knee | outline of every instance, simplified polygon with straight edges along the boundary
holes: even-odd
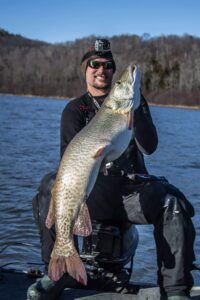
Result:
[[[182,210],[179,202],[179,199],[173,195],[169,194],[167,194],[164,199],[164,205],[165,213],[175,214],[178,213]]]
[[[45,223],[49,209],[51,197],[51,195],[42,195],[40,192],[34,196],[32,200],[32,204],[33,214],[36,224],[40,226],[41,224]]]
[[[175,195],[171,194],[167,194],[164,199],[164,208],[165,213],[176,214],[184,212],[185,213],[190,217],[192,217],[194,214],[194,209],[193,207],[185,197],[179,197]]]
[[[37,212],[38,214],[38,219],[42,222],[44,222],[46,219],[49,209],[51,198],[51,191],[54,181],[55,174],[53,172],[53,176],[50,172],[50,174],[48,174],[43,178],[39,187],[39,191],[37,195],[37,199],[34,199],[35,197],[33,199],[33,210]]]
[[[51,195],[40,195],[39,200],[39,216],[40,222],[45,223],[48,213],[51,199]]]
[[[179,224],[178,230],[176,226],[176,231],[179,230],[178,233],[180,236],[181,232],[181,227],[185,235],[186,233],[188,238],[188,242],[190,241],[191,245],[193,244],[195,237],[196,234],[194,226],[191,218],[194,214],[194,210],[192,206],[189,202],[185,202],[185,198],[179,198],[174,195],[170,194],[167,194],[165,198],[164,207],[164,212],[163,216],[165,224],[167,222],[169,226],[173,226],[169,224],[171,222],[177,226],[177,224]]]

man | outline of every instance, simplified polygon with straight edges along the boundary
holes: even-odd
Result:
[[[91,218],[99,221],[117,223],[129,221],[135,224],[153,224],[157,251],[158,271],[158,283],[161,294],[161,299],[178,300],[184,300],[189,299],[189,292],[193,284],[193,280],[190,273],[194,259],[193,245],[195,236],[195,231],[191,219],[194,214],[193,208],[182,193],[175,187],[171,185],[165,180],[148,180],[148,174],[145,166],[143,154],[150,154],[154,152],[157,146],[157,135],[146,100],[141,95],[141,103],[134,115],[134,123],[135,137],[130,143],[129,147],[119,159],[107,166],[107,176],[100,172],[95,185],[87,201]],[[81,63],[81,68],[86,80],[87,92],[80,97],[70,102],[63,111],[61,121],[61,157],[73,137],[93,118],[111,89],[112,80],[116,67],[108,40],[97,40],[94,47],[88,50],[83,57]],[[48,268],[49,261],[55,238],[55,231],[46,229],[45,224],[49,204],[45,195],[50,189],[46,186],[46,182],[51,186],[50,180],[46,177],[41,185],[42,194],[38,203],[36,197],[34,201],[34,212],[39,225],[42,247],[42,258]],[[55,283],[46,276],[28,290],[28,299],[40,299],[41,293],[57,290],[61,291],[63,287],[62,281]],[[143,182],[138,189],[134,179],[138,173],[147,175],[147,183]],[[39,218],[37,212],[39,210]]]

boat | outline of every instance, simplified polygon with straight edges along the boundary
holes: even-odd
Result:
[[[130,281],[127,286],[122,289],[120,285],[116,286],[116,291],[112,285],[112,289],[109,284],[105,290],[95,289],[94,287],[90,287],[83,289],[78,288],[74,287],[65,288],[59,300],[112,300],[154,300],[159,299],[159,288],[153,285],[142,283],[138,283]],[[32,271],[19,271],[12,269],[2,270],[1,268],[0,275],[0,300],[26,300],[27,289],[31,284],[35,282],[36,276],[43,275],[41,274],[36,274]],[[194,286],[191,291],[191,299],[198,300],[200,299],[200,286]]]
[[[134,257],[139,238],[136,226],[127,223],[122,226],[112,226],[108,224],[104,224],[93,222],[93,231],[91,236],[87,237],[78,237],[77,244],[80,256],[84,263],[88,274],[88,285],[84,287],[68,276],[65,282],[67,287],[63,290],[62,295],[58,298],[61,300],[98,300],[102,299],[107,300],[135,300],[153,300],[160,299],[159,288],[154,284],[133,282],[131,275],[134,270],[133,265]],[[37,263],[29,263],[29,268],[19,270],[11,267],[11,264],[0,266],[0,299],[5,300],[26,300],[27,291],[28,287],[38,279],[44,275]],[[195,286],[191,291],[191,299],[200,300],[200,286]],[[8,247],[5,246],[0,252],[0,253]],[[47,300],[51,300],[50,296]]]

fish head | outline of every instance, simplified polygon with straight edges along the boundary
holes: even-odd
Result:
[[[128,112],[132,107],[134,110],[138,108],[140,104],[140,71],[138,66],[136,65],[129,65],[124,71],[119,78],[114,84],[108,97],[107,106],[109,106],[114,110],[118,111],[116,110],[122,111],[123,110]]]

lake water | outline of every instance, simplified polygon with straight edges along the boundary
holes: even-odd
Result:
[[[6,96],[0,95],[0,102],[0,219],[0,266],[10,263],[9,267],[22,268],[33,263],[41,263],[39,238],[32,214],[32,205],[31,201],[36,192],[42,177],[47,173],[57,168],[59,161],[59,135],[60,115],[68,100],[49,99],[15,96]],[[157,107],[151,107],[152,116],[158,130],[159,144],[157,151],[152,155],[145,158],[150,174],[165,176],[172,183],[182,190],[194,206],[197,214],[193,219],[196,228],[197,236],[195,244],[196,261],[200,261],[200,227],[199,223],[200,207],[200,110]],[[136,253],[133,274],[133,279],[137,281],[156,282],[156,261],[155,246],[152,232],[153,228],[150,224],[143,226],[138,226],[140,237],[139,245]],[[195,283],[199,284],[198,275],[194,271]]]

